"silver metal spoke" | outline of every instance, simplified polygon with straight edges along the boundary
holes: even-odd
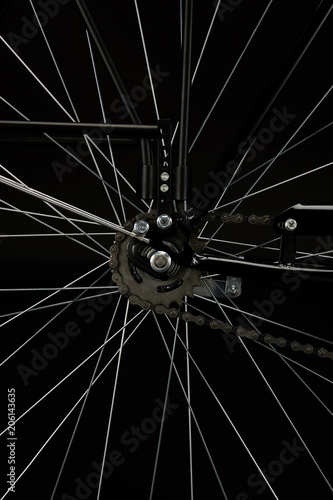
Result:
[[[71,106],[72,109],[77,121],[79,121],[79,118],[75,108],[67,87],[52,50],[47,38],[39,17],[37,13],[33,3],[32,0],[29,0],[36,19],[37,19],[38,23],[40,29],[46,44],[51,57],[57,72],[62,85],[64,89]]]
[[[145,59],[147,67],[149,78],[152,94],[157,120],[159,120],[160,119],[159,112],[156,99],[155,91],[150,67],[147,50],[143,31],[140,15],[139,9],[137,4],[137,0],[134,0],[135,7],[137,16],[140,33],[144,52]]]
[[[25,468],[21,474],[16,478],[15,483],[17,483],[30,467],[46,446],[72,413],[86,394],[87,394],[89,389],[88,388],[85,392],[74,405],[68,413],[63,419],[43,445],[34,457]],[[106,367],[104,368],[95,379],[94,378],[94,384],[104,371],[105,371]],[[8,491],[2,496],[0,500],[3,500],[7,495],[10,490],[6,490]],[[118,349],[117,353],[110,361],[107,366],[108,366],[118,353],[120,349]],[[134,330],[127,339],[127,342],[133,334]]]
[[[315,459],[303,438],[298,430],[287,412],[274,391],[260,368],[245,344],[242,338],[240,336],[239,339],[242,345],[254,366],[276,402],[287,420],[302,443],[306,450],[310,458],[320,474],[333,494],[333,489],[318,463]],[[222,313],[226,315],[220,303],[218,302],[213,293],[210,289],[208,284],[205,283],[210,291],[212,296]]]
[[[241,256],[245,254],[246,253],[259,248],[262,248],[266,250],[270,250],[279,251],[279,248],[277,247],[272,247],[266,246],[272,243],[274,243],[280,240],[280,237],[278,237],[273,239],[257,245],[251,245],[251,247],[236,254],[237,256]]]
[[[73,123],[75,120],[70,114],[62,105],[58,100],[42,82],[22,59],[15,51],[6,41],[1,35],[0,39],[5,45],[12,53],[21,63],[28,71],[38,83],[47,93],[69,118]]]
[[[71,151],[69,151],[57,141],[48,134],[44,133],[43,135],[74,159],[79,163],[102,182],[104,186],[108,186],[112,191],[117,192],[117,189],[104,180],[99,174],[95,172],[89,167],[79,158],[74,155]],[[90,141],[111,165],[114,170],[115,165],[106,157],[102,151],[94,142],[88,135],[84,135],[85,142]],[[0,96],[0,99],[7,105],[21,116],[27,121],[30,121],[28,117],[27,117],[5,99]],[[116,169],[117,175],[121,176],[130,188],[136,193],[134,188],[128,181],[121,172]],[[121,199],[125,200],[134,207],[140,212],[140,208],[138,207],[127,198],[121,194]],[[147,206],[149,205],[143,200],[141,201]],[[88,145],[86,146],[90,149]],[[119,189],[118,193],[120,193]]]
[[[53,230],[58,234],[63,236],[65,233],[57,229],[49,224],[45,222],[40,220],[33,215],[26,211],[23,211],[3,200],[0,200],[3,203],[12,208],[14,208],[17,213],[23,214],[41,224]],[[86,248],[95,253],[96,253],[104,258],[107,257],[107,254],[102,253],[98,250],[73,237],[69,236],[66,235],[66,238]],[[64,219],[60,217],[58,218],[63,221]]]
[[[43,193],[28,187],[23,186],[17,182],[11,180],[1,175],[0,176],[0,182],[6,185],[31,195],[37,198],[48,201],[50,203],[60,207],[64,209],[77,214],[83,217],[98,223],[102,225],[123,233],[129,236],[134,237],[142,241],[149,243],[149,240],[126,230],[120,226],[88,212]]]
[[[24,238],[29,237],[27,238],[45,237],[49,238],[50,237],[66,237],[70,236],[75,237],[79,237],[86,236],[86,234],[81,232],[82,233],[28,233],[22,234],[24,233],[18,234],[1,234],[0,232],[0,238]],[[87,235],[94,236],[112,236],[116,234],[113,232],[94,232],[92,233],[87,233]]]
[[[37,212],[19,209],[18,208],[14,208],[0,207],[0,210],[8,212],[12,212],[27,215],[34,215],[46,218],[49,218],[59,220],[63,220],[63,218],[52,214],[48,214]],[[83,223],[81,224],[95,225],[99,226],[99,224],[98,223],[93,221],[80,219],[70,218],[69,220],[76,222]],[[6,203],[6,202],[0,199],[0,203]],[[104,233],[107,234],[116,234],[112,232],[113,233]],[[50,226],[53,230],[55,228],[51,226]],[[61,233],[64,234],[66,233]]]
[[[0,324],[0,328],[1,327],[5,325],[19,317],[27,312],[33,308],[39,305],[52,297],[56,295],[61,291],[63,291],[63,288],[62,290],[58,290],[49,295],[31,306],[18,314],[14,317]],[[71,282],[67,284],[64,288],[66,288],[71,285],[75,283],[84,277],[88,276],[91,273],[95,271],[104,265],[108,264],[110,260],[108,260],[100,264],[91,270],[77,278]],[[0,367],[3,363],[3,361],[0,365]]]
[[[119,217],[118,213],[112,201],[109,191],[108,191],[98,164],[96,160],[96,158],[93,152],[91,147],[90,142],[88,139],[89,136],[85,134],[84,137],[91,156],[96,169],[99,176],[102,180],[103,186],[110,204],[119,225],[121,225],[121,221]],[[119,194],[120,194],[119,187],[118,185],[118,190]],[[120,199],[122,203],[122,200],[121,195],[120,195]]]
[[[332,345],[333,341],[328,340],[323,338],[285,324],[280,323],[258,315],[243,310],[235,307],[233,307],[227,304],[223,304],[223,307],[231,310],[238,311],[245,315],[245,316],[249,316],[263,321],[287,330],[292,331],[299,334],[310,337],[311,339],[315,339]],[[203,297],[195,293],[194,296],[201,299],[209,302],[214,303],[214,300],[207,297]],[[224,291],[220,288],[218,284],[214,281],[215,286],[225,295]]]
[[[320,474],[330,490],[333,494],[333,488],[330,483],[327,477],[326,477],[318,463],[308,447],[305,441],[290,417],[269,383],[258,365],[253,357],[249,351],[242,338],[240,338],[241,343],[247,354],[267,387],[284,415],[305,448],[313,464]]]
[[[330,93],[333,88],[333,84],[320,99],[310,112],[302,122],[297,128],[277,154],[270,162],[266,167],[263,172],[259,175],[247,191],[244,197],[240,198],[239,203],[237,199],[232,202],[238,202],[234,209],[235,211],[243,200],[248,198],[252,194],[250,194],[252,190],[262,178],[274,163],[276,159],[278,159],[289,144],[319,107]],[[295,178],[291,178],[288,180],[292,180]],[[300,175],[305,175],[305,173]]]
[[[305,253],[304,255],[298,256],[297,255],[296,260],[299,260],[310,257],[318,257],[329,258],[333,257],[331,255],[333,252],[333,250],[330,250],[325,252],[309,253]]]
[[[329,163],[325,164],[298,175],[289,178],[257,191],[253,193],[250,193],[242,197],[235,199],[232,201],[215,208],[214,210],[222,208],[244,200],[257,195],[275,188],[290,182],[319,171],[333,165],[333,161]]]
[[[173,369],[178,380],[181,389],[183,393],[189,409],[190,409],[192,419],[195,424],[201,440],[206,452],[214,473],[219,485],[225,500],[229,500],[226,494],[222,483],[218,473],[213,459],[210,452],[203,434],[193,409],[190,401],[188,400],[187,393],[177,369],[175,363],[172,363]],[[171,359],[172,355],[167,344],[165,339],[161,328],[158,322],[156,324],[169,357]],[[173,329],[175,329],[169,317],[167,315],[166,318],[169,322]],[[178,334],[177,336],[179,340],[183,343]]]
[[[218,0],[210,25],[201,50],[197,63],[194,70],[191,82],[191,85],[193,85],[197,72],[203,56],[203,54],[207,45],[208,40],[215,20],[220,6],[221,0]]]
[[[100,346],[93,352],[71,371],[64,377],[54,386],[48,391],[22,414],[16,418],[16,422],[18,422],[41,402],[51,394],[56,389],[80,368],[86,363],[106,345],[112,340],[123,330],[124,326],[127,326],[143,313],[143,310],[141,310],[130,320],[117,331]],[[1,437],[7,431],[9,427],[6,427],[0,434]],[[116,357],[119,352],[119,348],[114,355],[109,363]],[[147,311],[143,319],[146,318],[150,311]],[[129,340],[131,336],[129,336],[124,343],[125,344]],[[143,320],[137,325],[137,329],[140,326]],[[86,390],[81,398],[85,395],[87,391]]]
[[[94,57],[88,30],[86,30],[86,34],[88,42],[89,50],[95,79],[100,105],[103,118],[103,122],[106,123],[106,117],[102,97],[99,82]],[[107,137],[111,161],[113,165],[114,174],[118,193],[119,193],[119,199],[123,216],[123,220],[126,221],[126,216],[123,203],[117,172],[114,159],[112,147],[109,135]],[[119,224],[121,224],[119,217],[114,207],[108,191],[104,183],[103,184],[105,190],[111,205],[116,215]],[[98,171],[100,176],[102,176],[99,170]]]
[[[271,353],[278,355],[286,359],[290,362],[300,367],[319,378],[331,384],[333,384],[333,380],[331,380],[316,372],[312,370],[306,366],[283,354],[276,351],[271,350],[269,346],[265,344],[259,343],[260,346],[266,349]],[[188,304],[190,308],[211,319],[216,319],[205,311],[189,303],[190,304]],[[204,299],[212,303],[214,303],[215,302],[211,299],[205,298],[198,295],[195,295],[195,297]],[[240,311],[241,313],[246,314],[241,309]],[[226,307],[226,304],[223,304],[223,307]]]
[[[82,286],[78,287],[52,287],[22,288],[0,288],[0,292],[29,292],[33,291],[35,292],[48,291],[52,291],[56,290],[61,291],[85,290],[91,290],[96,289],[100,290],[101,287],[93,286],[85,287],[87,286]],[[106,288],[113,289],[117,289],[117,286],[103,286],[103,288],[108,289]]]
[[[326,129],[332,126],[333,122],[329,122],[329,123],[312,133],[307,136],[303,139],[294,144],[288,148],[284,149],[281,153],[280,156],[281,156],[291,151],[295,148],[304,143],[313,137],[317,135]],[[244,179],[249,176],[261,169],[267,165],[272,161],[274,157],[271,157],[271,158],[252,170],[240,176],[235,180],[232,182],[232,186],[233,185]]]
[[[47,138],[55,144],[67,154],[81,165],[99,180],[116,193],[117,189],[108,182],[104,180],[93,170],[78,157],[68,150],[56,140],[47,134],[45,132],[44,134]],[[111,165],[113,168],[113,165],[110,160],[95,143],[89,136],[85,136],[90,142]],[[140,212],[142,210],[130,200],[126,196],[122,195],[122,198],[128,203]],[[135,190],[128,182],[124,176],[117,170],[118,175],[120,175],[128,184],[135,193]]]
[[[192,425],[191,412],[188,406],[188,425],[189,447],[189,458],[190,480],[190,499],[194,500],[193,464],[192,455],[193,457],[192,436]],[[190,365],[189,350],[190,352],[189,337],[189,325],[187,321],[185,324],[185,342],[187,351],[186,354],[186,362],[187,384],[186,388],[187,390],[187,397],[190,404],[191,404],[191,386]],[[187,296],[184,297],[185,305],[185,314],[188,310],[188,303]]]
[[[71,305],[76,300],[74,299],[59,312],[55,315],[36,332],[19,347],[0,363],[0,367],[5,363],[12,357],[21,349],[34,338],[47,326]],[[4,326],[13,320],[16,319],[27,312],[31,309],[43,302],[49,298],[66,289],[65,287],[54,292],[54,293],[43,299],[27,309],[17,314],[13,317],[1,324],[0,327]],[[95,271],[102,266],[106,264],[104,262],[103,264],[92,270],[75,280],[75,282],[88,275]],[[109,270],[107,270],[93,282],[93,286],[97,282],[109,272]],[[82,292],[77,296],[80,297],[91,287],[85,287]]]
[[[301,382],[318,401],[332,417],[333,413],[322,400],[296,371],[287,360],[288,358],[281,355],[281,353],[277,350],[275,346],[271,345],[267,346],[263,346],[274,352],[278,355],[283,362]],[[229,301],[234,307],[247,321],[251,326],[255,330],[261,335],[263,335],[261,331],[251,322],[230,297],[227,297]],[[260,345],[264,345],[261,342]]]
[[[86,300],[94,298],[105,297],[105,296],[119,294],[119,291],[117,286],[116,289],[112,291],[96,294],[85,296],[85,295],[77,300],[78,302],[84,300]],[[47,309],[55,307],[59,307],[67,304],[71,304],[73,300],[66,300],[68,301],[64,301],[51,304],[34,308],[29,310],[28,313]],[[18,311],[15,311],[10,313],[2,314],[1,313],[0,318],[10,317],[18,314],[22,312],[22,310]]]
[[[124,326],[121,337],[118,357],[115,378],[113,388],[112,398],[107,429],[105,441],[105,445],[103,455],[102,465],[97,495],[97,500],[100,500],[101,488],[102,486],[103,472],[105,465],[107,449],[109,443],[109,439],[112,419],[114,409],[114,405],[116,393],[118,382],[119,372],[124,343],[126,328],[126,326]],[[129,301],[127,301],[124,321],[124,325],[126,325],[127,321],[129,306]]]
[[[273,1],[274,0],[270,0],[270,1],[263,13],[256,26],[252,33],[239,57],[231,71],[219,94],[218,95],[202,124],[190,147],[189,152],[192,150],[207,122],[215,108],[223,93],[233,75],[245,53],[248,47],[259,28],[265,16]]]
[[[153,474],[150,492],[149,500],[152,500],[153,496],[154,489],[156,477],[158,462],[160,454],[161,443],[164,426],[166,407],[169,394],[170,385],[175,352],[176,342],[179,323],[179,318],[177,318],[172,350],[170,361],[169,371],[168,376],[166,389],[162,414],[157,447],[155,458]],[[153,311],[153,315],[156,323],[159,324],[156,316]]]
[[[45,204],[54,211],[62,218],[68,222],[72,225],[77,229],[85,236],[95,244],[101,248],[107,253],[108,251],[105,247],[92,237],[87,234],[85,230],[81,229],[76,223],[70,220],[67,216],[63,214],[55,207],[49,203],[45,201],[44,202]],[[14,174],[9,171],[4,167],[0,165],[1,169],[2,169],[12,177],[20,184],[24,187],[28,189],[29,189],[27,185],[23,183],[21,179],[17,178]]]
[[[54,500],[54,497],[68,457],[71,448],[85,408],[93,384],[96,379],[97,371],[99,367],[101,360],[103,354],[105,349],[103,348],[100,352],[96,363],[94,369],[92,376],[90,380],[88,388],[85,394],[83,403],[81,407],[79,415],[76,421],[65,455],[61,465],[59,473],[51,496],[50,500]],[[107,341],[109,337],[118,309],[121,299],[120,295],[113,314],[113,316],[109,325],[106,336],[104,341]],[[77,405],[80,402],[81,398],[77,401]]]

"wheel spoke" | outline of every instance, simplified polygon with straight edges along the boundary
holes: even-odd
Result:
[[[96,84],[100,105],[104,123],[107,123],[100,87],[93,53],[90,38],[89,33],[90,32],[86,31],[90,55]],[[119,194],[119,199],[123,216],[123,220],[125,221],[126,217],[122,198],[119,183],[117,171],[114,159],[113,152],[109,134],[107,137],[110,155],[111,162],[113,165],[114,174],[116,183],[117,190]],[[106,188],[105,184],[103,183],[104,187],[110,203],[117,217],[118,223],[121,224],[119,217],[114,207],[109,193]],[[99,170],[98,171],[101,178],[102,176]],[[98,168],[97,163],[95,168]],[[92,157],[93,156],[91,151],[89,146]]]
[[[0,39],[4,44],[11,52],[20,62],[28,71],[38,83],[47,93],[69,118],[73,123],[75,120],[50,91],[42,82],[30,68],[15,51],[6,41],[1,35]]]
[[[191,404],[187,396],[186,390],[181,380],[180,376],[174,362],[172,363],[173,369],[178,380],[179,384],[191,413],[191,416],[195,425],[200,436],[201,441],[204,447],[218,483],[225,500],[228,500],[226,493],[216,467],[214,461],[210,452],[199,424]],[[158,322],[157,323],[157,327],[162,338],[163,343],[167,351],[168,355],[171,360],[172,354],[169,349],[165,339],[162,331]],[[175,329],[171,322],[170,318],[168,316],[167,319],[175,332]],[[178,340],[180,336],[177,334]]]
[[[102,485],[103,472],[105,464],[107,448],[109,443],[109,439],[112,419],[114,409],[114,405],[116,393],[118,382],[119,372],[124,343],[125,334],[126,330],[126,326],[124,326],[121,337],[117,363],[115,378],[113,389],[112,398],[107,429],[105,441],[104,453],[103,454],[102,465],[97,495],[97,500],[100,500],[101,489]],[[124,321],[124,325],[127,325],[127,320],[129,307],[129,303],[127,300]]]
[[[161,119],[160,118],[159,112],[156,99],[155,90],[152,77],[149,60],[146,45],[145,39],[143,31],[141,19],[139,10],[137,2],[137,0],[134,0],[135,8],[139,27],[141,39],[143,47],[146,64],[148,72],[149,79],[152,92],[152,94],[157,120]]]
[[[301,177],[309,173],[316,171],[316,169],[311,170],[300,175],[299,176],[291,177],[285,181],[282,181],[282,183],[278,183],[263,190],[258,191],[255,193],[251,193],[253,189],[266,173],[277,159],[278,159],[289,144],[298,133],[303,127],[318,108],[324,101],[333,89],[333,84],[320,99],[310,112],[302,122],[297,128],[277,154],[269,163],[261,174],[257,178],[249,188],[244,196],[231,202],[234,203],[238,202],[234,210],[237,210],[241,202],[250,197],[254,195],[275,187],[284,183]],[[221,206],[226,206],[230,204],[230,202],[226,204]],[[318,167],[319,169],[323,167]]]
[[[96,354],[106,345],[118,335],[126,325],[126,327],[130,324],[138,317],[144,312],[141,309],[137,314],[118,330],[100,346],[87,357],[78,365],[72,370],[54,386],[17,418],[15,422],[18,422],[40,403],[52,393],[64,382],[84,365]],[[133,334],[150,312],[148,311],[132,333]],[[109,362],[109,364],[116,358],[119,352],[119,348]],[[0,436],[4,434],[7,431],[9,427],[6,427],[0,434]],[[128,342],[131,337],[131,335],[125,340],[124,344]],[[83,398],[87,391],[86,390],[79,400]],[[96,381],[102,373],[102,371],[95,380]],[[106,369],[106,367],[102,370]]]
[[[298,430],[287,412],[266,378],[262,371],[251,354],[244,342],[242,338],[240,337],[241,344],[246,352],[252,363],[270,392],[280,409],[298,437],[302,443],[306,450],[314,465],[317,469],[320,474],[333,494],[333,489],[318,463],[312,454],[306,443]],[[219,308],[223,314],[227,317],[221,306],[217,300],[215,300]],[[277,498],[274,492],[270,488],[276,499]],[[213,299],[215,298],[211,291]],[[209,285],[207,285],[209,289]]]
[[[47,326],[66,310],[70,305],[76,301],[76,299],[74,299],[59,312],[55,315],[28,339],[19,347],[0,363],[0,367],[4,364],[29,342],[34,338]],[[61,291],[63,291],[68,288],[69,285],[55,291],[55,292],[36,303],[32,306],[16,314],[15,316],[1,324],[0,327],[1,327],[16,319],[24,314],[37,306],[47,300]],[[73,283],[74,283],[85,277],[98,269],[106,263],[102,264],[87,273],[76,279]],[[107,270],[93,282],[93,286],[97,282],[109,272],[109,270]],[[85,287],[81,293],[76,297],[79,298],[91,287]]]
[[[259,20],[255,28],[249,38],[244,48],[231,71],[228,77],[221,90],[208,113],[201,126],[190,147],[189,152],[192,150],[206,124],[214,110],[222,95],[229,82],[237,68],[253,38],[258,30],[265,16],[273,1],[274,0],[270,0],[270,1]]]

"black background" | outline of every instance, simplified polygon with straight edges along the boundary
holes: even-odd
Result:
[[[157,428],[133,450],[120,437],[153,416],[158,399],[164,401],[170,361],[152,316],[148,317],[123,350],[108,451],[119,450],[125,460],[103,484],[102,498],[149,498],[158,436]],[[189,157],[194,187],[201,188],[234,136],[256,106],[265,87],[287,55],[320,1],[274,1]],[[300,442],[240,344],[209,330],[190,327],[191,353],[263,470],[273,466],[288,443]],[[85,303],[80,309],[76,301],[3,366],[2,421],[4,429],[7,387],[16,387],[18,416],[103,343],[118,298],[115,294],[109,303]],[[0,247],[2,287],[61,287],[103,262],[100,256],[64,238],[2,238]],[[192,141],[268,3],[267,1],[223,2],[230,7],[218,15],[192,90],[189,137]],[[101,184],[79,165],[57,176],[54,163],[65,165],[66,153],[54,145],[1,145],[1,164],[29,186],[110,220],[115,220]],[[229,500],[270,499],[273,495],[248,479],[257,470],[195,368],[191,366],[191,395],[192,405]],[[329,339],[331,335],[331,283],[312,281],[301,275],[295,292],[292,284],[244,280],[239,308],[262,315],[272,307],[272,291],[279,290],[282,298],[269,318]],[[248,173],[278,153],[332,84],[332,15],[323,27],[273,107],[281,112],[285,107],[294,118],[245,168]],[[142,83],[147,73],[133,1],[105,2],[98,0],[89,4],[96,22],[143,123],[157,123],[150,91],[142,91]],[[84,27],[74,1],[70,1],[46,22],[45,30],[81,122],[98,122],[102,119]],[[140,9],[151,68],[164,73],[155,89],[160,116],[171,119],[173,128],[178,121],[181,56],[178,1],[141,1]],[[248,346],[324,472],[332,483],[329,416],[277,356],[253,344]],[[55,498],[78,498],[77,477],[86,484],[96,462],[101,463],[115,374],[115,361],[93,388],[63,474]],[[93,372],[95,356],[17,424],[17,472],[22,472],[87,387]],[[170,386],[170,403],[177,406],[165,422],[154,498],[189,499],[188,406],[174,374]],[[66,116],[3,43],[0,52],[2,62],[1,95],[31,120],[65,121]],[[70,111],[69,104],[41,34],[22,30],[34,18],[29,2],[13,0],[2,21],[1,34],[7,42],[9,32],[25,37],[17,53]],[[242,213],[277,214],[293,204],[309,200],[332,203],[332,177],[330,168],[246,200],[241,207]],[[20,500],[32,495],[36,500],[50,497],[80,409],[76,409],[16,485],[16,497]],[[332,161],[330,127],[278,159],[256,190]],[[311,496],[324,500],[333,496],[304,450],[272,480],[278,498]],[[3,358],[7,356],[53,317],[60,308],[28,313],[2,327]],[[193,421],[193,462],[195,498],[224,498]],[[32,357],[49,343],[49,334],[62,332],[73,322],[79,331],[57,355],[29,377],[25,385],[17,367],[31,365]],[[94,47],[95,60],[107,118],[114,123],[128,123],[116,91]],[[194,10],[193,65],[197,60],[215,7],[211,1],[195,1]],[[51,232],[25,216],[2,211],[1,234]],[[331,122],[332,99],[330,95],[290,143],[294,144]],[[23,309],[44,298],[46,292],[2,293],[1,314]],[[140,160],[137,147],[115,147],[114,153],[118,168],[135,184],[137,166]],[[29,211],[53,213],[39,201],[2,186],[0,198]],[[256,228],[250,233],[225,232],[223,237],[253,243],[267,241],[273,234]],[[319,397],[330,403],[330,384],[300,371]],[[331,360],[308,359],[301,353],[294,358],[329,377]],[[184,383],[186,379],[186,354],[178,343],[174,360]],[[230,189],[226,202],[244,194],[245,184],[255,178],[253,174]],[[119,345],[119,336],[107,346],[100,365],[104,367]],[[174,333],[164,317],[160,323],[170,350]],[[18,114],[0,101],[1,119],[18,119]],[[113,329],[121,328],[126,308],[122,301]],[[266,324],[261,329],[279,335],[298,335]],[[220,311],[198,300],[195,305],[220,318]],[[100,160],[103,176],[114,184],[109,164]],[[99,276],[97,272],[79,283],[86,287]],[[62,292],[59,301],[77,296],[75,292]],[[109,235],[99,240],[107,249],[113,240]],[[80,498],[96,498],[96,487],[87,492]],[[110,285],[109,272],[96,286]],[[268,127],[274,111],[270,112],[261,127]],[[82,160],[94,169],[92,158],[85,156]],[[306,242],[309,249],[319,245],[315,240]],[[67,222],[55,227],[68,231]],[[136,210],[127,209],[127,217],[133,216]],[[130,318],[140,310],[130,308]],[[180,325],[180,334],[185,338],[184,325]],[[114,204],[119,207],[117,196],[113,195]]]

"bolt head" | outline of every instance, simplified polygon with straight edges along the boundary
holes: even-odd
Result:
[[[135,222],[133,232],[139,235],[144,235],[148,232],[149,228],[149,225],[147,221],[145,220],[139,220]]]
[[[166,252],[162,251],[157,251],[151,256],[150,260],[150,264],[153,270],[154,270],[158,272],[163,272],[167,271],[170,267],[172,263],[171,258]]]
[[[228,288],[228,294],[231,295],[235,296],[236,295],[240,292],[239,291],[238,287],[234,284],[232,285]]]
[[[172,219],[169,215],[165,214],[161,214],[157,219],[157,226],[161,229],[167,229],[171,227],[172,223]]]
[[[160,187],[161,192],[165,193],[169,190],[169,186],[166,184],[162,184]]]
[[[297,221],[294,219],[290,218],[286,220],[284,224],[285,229],[287,229],[289,231],[294,231],[297,227]]]
[[[165,182],[169,180],[169,174],[166,172],[162,172],[161,176],[160,177],[163,182]]]

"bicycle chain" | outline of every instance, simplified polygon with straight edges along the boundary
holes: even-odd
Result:
[[[111,256],[110,265],[113,274],[112,279],[117,285],[120,293],[128,298],[129,302],[140,307],[144,310],[153,310],[157,315],[165,314],[171,318],[178,318],[186,322],[192,322],[199,326],[206,326],[214,330],[220,330],[224,333],[230,333],[242,338],[246,338],[269,345],[275,345],[281,348],[290,348],[293,352],[301,351],[308,355],[313,354],[321,358],[333,359],[333,352],[321,347],[317,348],[309,344],[302,344],[295,340],[289,341],[282,337],[276,337],[269,333],[264,334],[260,334],[255,330],[248,330],[241,326],[237,327],[227,322],[222,322],[216,319],[210,319],[206,318],[202,315],[194,315],[188,312],[180,312],[176,307],[168,308],[161,304],[155,305],[146,300],[142,300],[136,295],[131,294],[128,287],[123,283],[122,278],[118,270],[118,261],[117,256],[119,252],[119,244],[126,236],[122,233],[117,233],[115,237],[115,242],[111,247]],[[220,225],[227,223],[238,224],[246,222],[252,225],[270,225],[273,220],[270,215],[259,216],[252,214],[249,216],[245,216],[239,213],[235,214],[229,214],[225,212],[214,211],[209,213],[201,220],[199,225],[190,237],[190,243],[193,250],[200,252],[205,245],[205,243],[198,242],[197,237],[206,223],[210,223],[214,222]],[[145,214],[141,214],[140,218],[151,218]],[[193,244],[193,234],[195,235],[195,242],[200,244]]]

